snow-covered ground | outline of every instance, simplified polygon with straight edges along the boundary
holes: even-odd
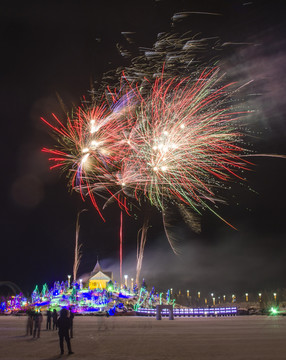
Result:
[[[61,358],[78,359],[119,360],[167,360],[171,359],[202,360],[230,359],[235,360],[273,360],[286,359],[286,317],[280,316],[275,317],[259,316],[243,316],[219,318],[176,318],[173,322],[165,318],[159,321],[154,318],[132,317],[74,317],[74,337],[71,341],[74,354],[70,356],[65,354]],[[34,339],[25,335],[26,316],[0,316],[0,359],[11,360],[32,359],[47,360],[59,358],[59,348],[57,331],[45,331],[45,318],[44,319],[40,339]]]

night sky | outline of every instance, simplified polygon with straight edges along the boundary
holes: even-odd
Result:
[[[13,281],[25,292],[30,293],[36,284],[52,283],[72,273],[76,217],[79,210],[86,208],[80,219],[82,251],[83,255],[79,273],[91,272],[99,255],[102,266],[118,272],[119,260],[119,227],[120,211],[115,204],[104,210],[105,224],[88,202],[83,203],[78,194],[68,192],[65,178],[55,171],[50,172],[47,157],[40,148],[52,146],[53,142],[45,125],[41,122],[40,117],[48,118],[52,112],[64,119],[64,113],[58,95],[69,110],[80,101],[103,72],[124,64],[115,44],[122,41],[121,31],[135,31],[138,46],[151,47],[158,32],[171,30],[171,17],[175,12],[186,11],[220,13],[216,16],[192,14],[184,25],[187,29],[205,36],[219,36],[223,42],[237,42],[246,44],[232,46],[222,53],[225,70],[245,82],[253,80],[248,92],[258,94],[248,104],[255,112],[250,120],[254,136],[250,141],[254,150],[262,154],[286,154],[286,87],[285,83],[286,61],[285,19],[283,15],[283,1],[133,1],[114,2],[108,1],[75,1],[6,3],[1,5],[1,149],[2,171],[1,182],[2,198],[0,269],[0,281]],[[247,175],[248,182],[243,186],[234,184],[226,199],[229,205],[220,206],[219,213],[234,225],[239,231],[234,230],[209,213],[202,214],[202,235],[194,235],[179,218],[174,220],[174,232],[180,242],[181,256],[172,253],[163,231],[161,217],[157,211],[152,212],[152,227],[149,231],[142,271],[148,285],[154,285],[158,288],[205,289],[209,291],[252,291],[285,287],[286,253],[285,207],[286,159],[266,157],[251,158],[255,165]],[[136,219],[124,216],[123,272],[135,278],[136,241],[137,232],[141,225],[142,213]]]

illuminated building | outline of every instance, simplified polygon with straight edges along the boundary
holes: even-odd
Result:
[[[93,270],[90,275],[88,282],[89,287],[91,290],[98,289],[106,289],[107,285],[109,281],[113,281],[113,273],[110,271],[106,271],[102,269],[98,260]]]

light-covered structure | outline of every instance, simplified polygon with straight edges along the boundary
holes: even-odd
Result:
[[[113,281],[113,273],[110,271],[106,271],[102,269],[98,260],[93,270],[90,275],[90,277],[88,283],[90,290],[99,289],[106,289],[107,285],[109,281]]]

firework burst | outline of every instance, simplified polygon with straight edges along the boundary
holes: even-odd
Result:
[[[59,144],[57,149],[42,149],[54,156],[49,159],[53,164],[51,168],[60,167],[69,174],[71,188],[80,192],[83,198],[88,194],[99,212],[94,194],[102,195],[107,193],[107,198],[114,198],[126,209],[126,198],[134,198],[140,203],[146,197],[152,205],[164,211],[166,203],[171,201],[182,202],[198,213],[200,208],[209,208],[208,203],[216,200],[215,189],[233,177],[239,177],[238,170],[245,169],[249,163],[240,156],[244,151],[241,145],[242,133],[235,129],[237,121],[243,113],[234,110],[229,99],[232,84],[221,85],[222,79],[219,74],[219,68],[205,70],[194,79],[189,77],[184,79],[156,79],[149,96],[143,98],[138,87],[129,85],[128,91],[117,94],[109,92],[112,96],[112,103],[109,107],[105,101],[99,106],[93,106],[85,108],[79,107],[72,117],[67,119],[66,127],[54,114],[56,125],[43,119],[55,132]]]
[[[53,133],[57,140],[58,144],[57,148],[53,149],[44,148],[42,151],[49,153],[53,156],[48,159],[52,164],[50,168],[60,168],[65,173],[69,179],[69,184],[71,188],[79,191],[83,199],[88,194],[99,213],[101,213],[94,196],[94,192],[100,192],[109,191],[115,184],[116,175],[120,170],[121,159],[126,150],[127,144],[123,136],[128,127],[126,121],[124,99],[120,98],[117,102],[114,97],[114,103],[109,107],[105,101],[100,106],[80,107],[68,118],[65,126],[53,113],[54,122],[41,119],[53,129]]]
[[[233,177],[240,177],[238,173],[240,169],[246,169],[249,163],[240,157],[244,150],[241,145],[242,133],[235,129],[237,121],[243,113],[234,110],[229,103],[230,88],[234,84],[222,85],[218,69],[205,70],[195,79],[188,78],[179,80],[174,79],[165,81],[157,79],[148,98],[142,99],[136,110],[136,121],[129,134],[128,143],[130,147],[127,155],[122,159],[121,174],[123,192],[134,197],[139,201],[144,197],[148,198],[151,204],[164,211],[165,204],[171,201],[182,202],[190,206],[192,210],[199,212],[199,208],[209,208],[208,202],[215,202],[216,198],[214,190]]]

